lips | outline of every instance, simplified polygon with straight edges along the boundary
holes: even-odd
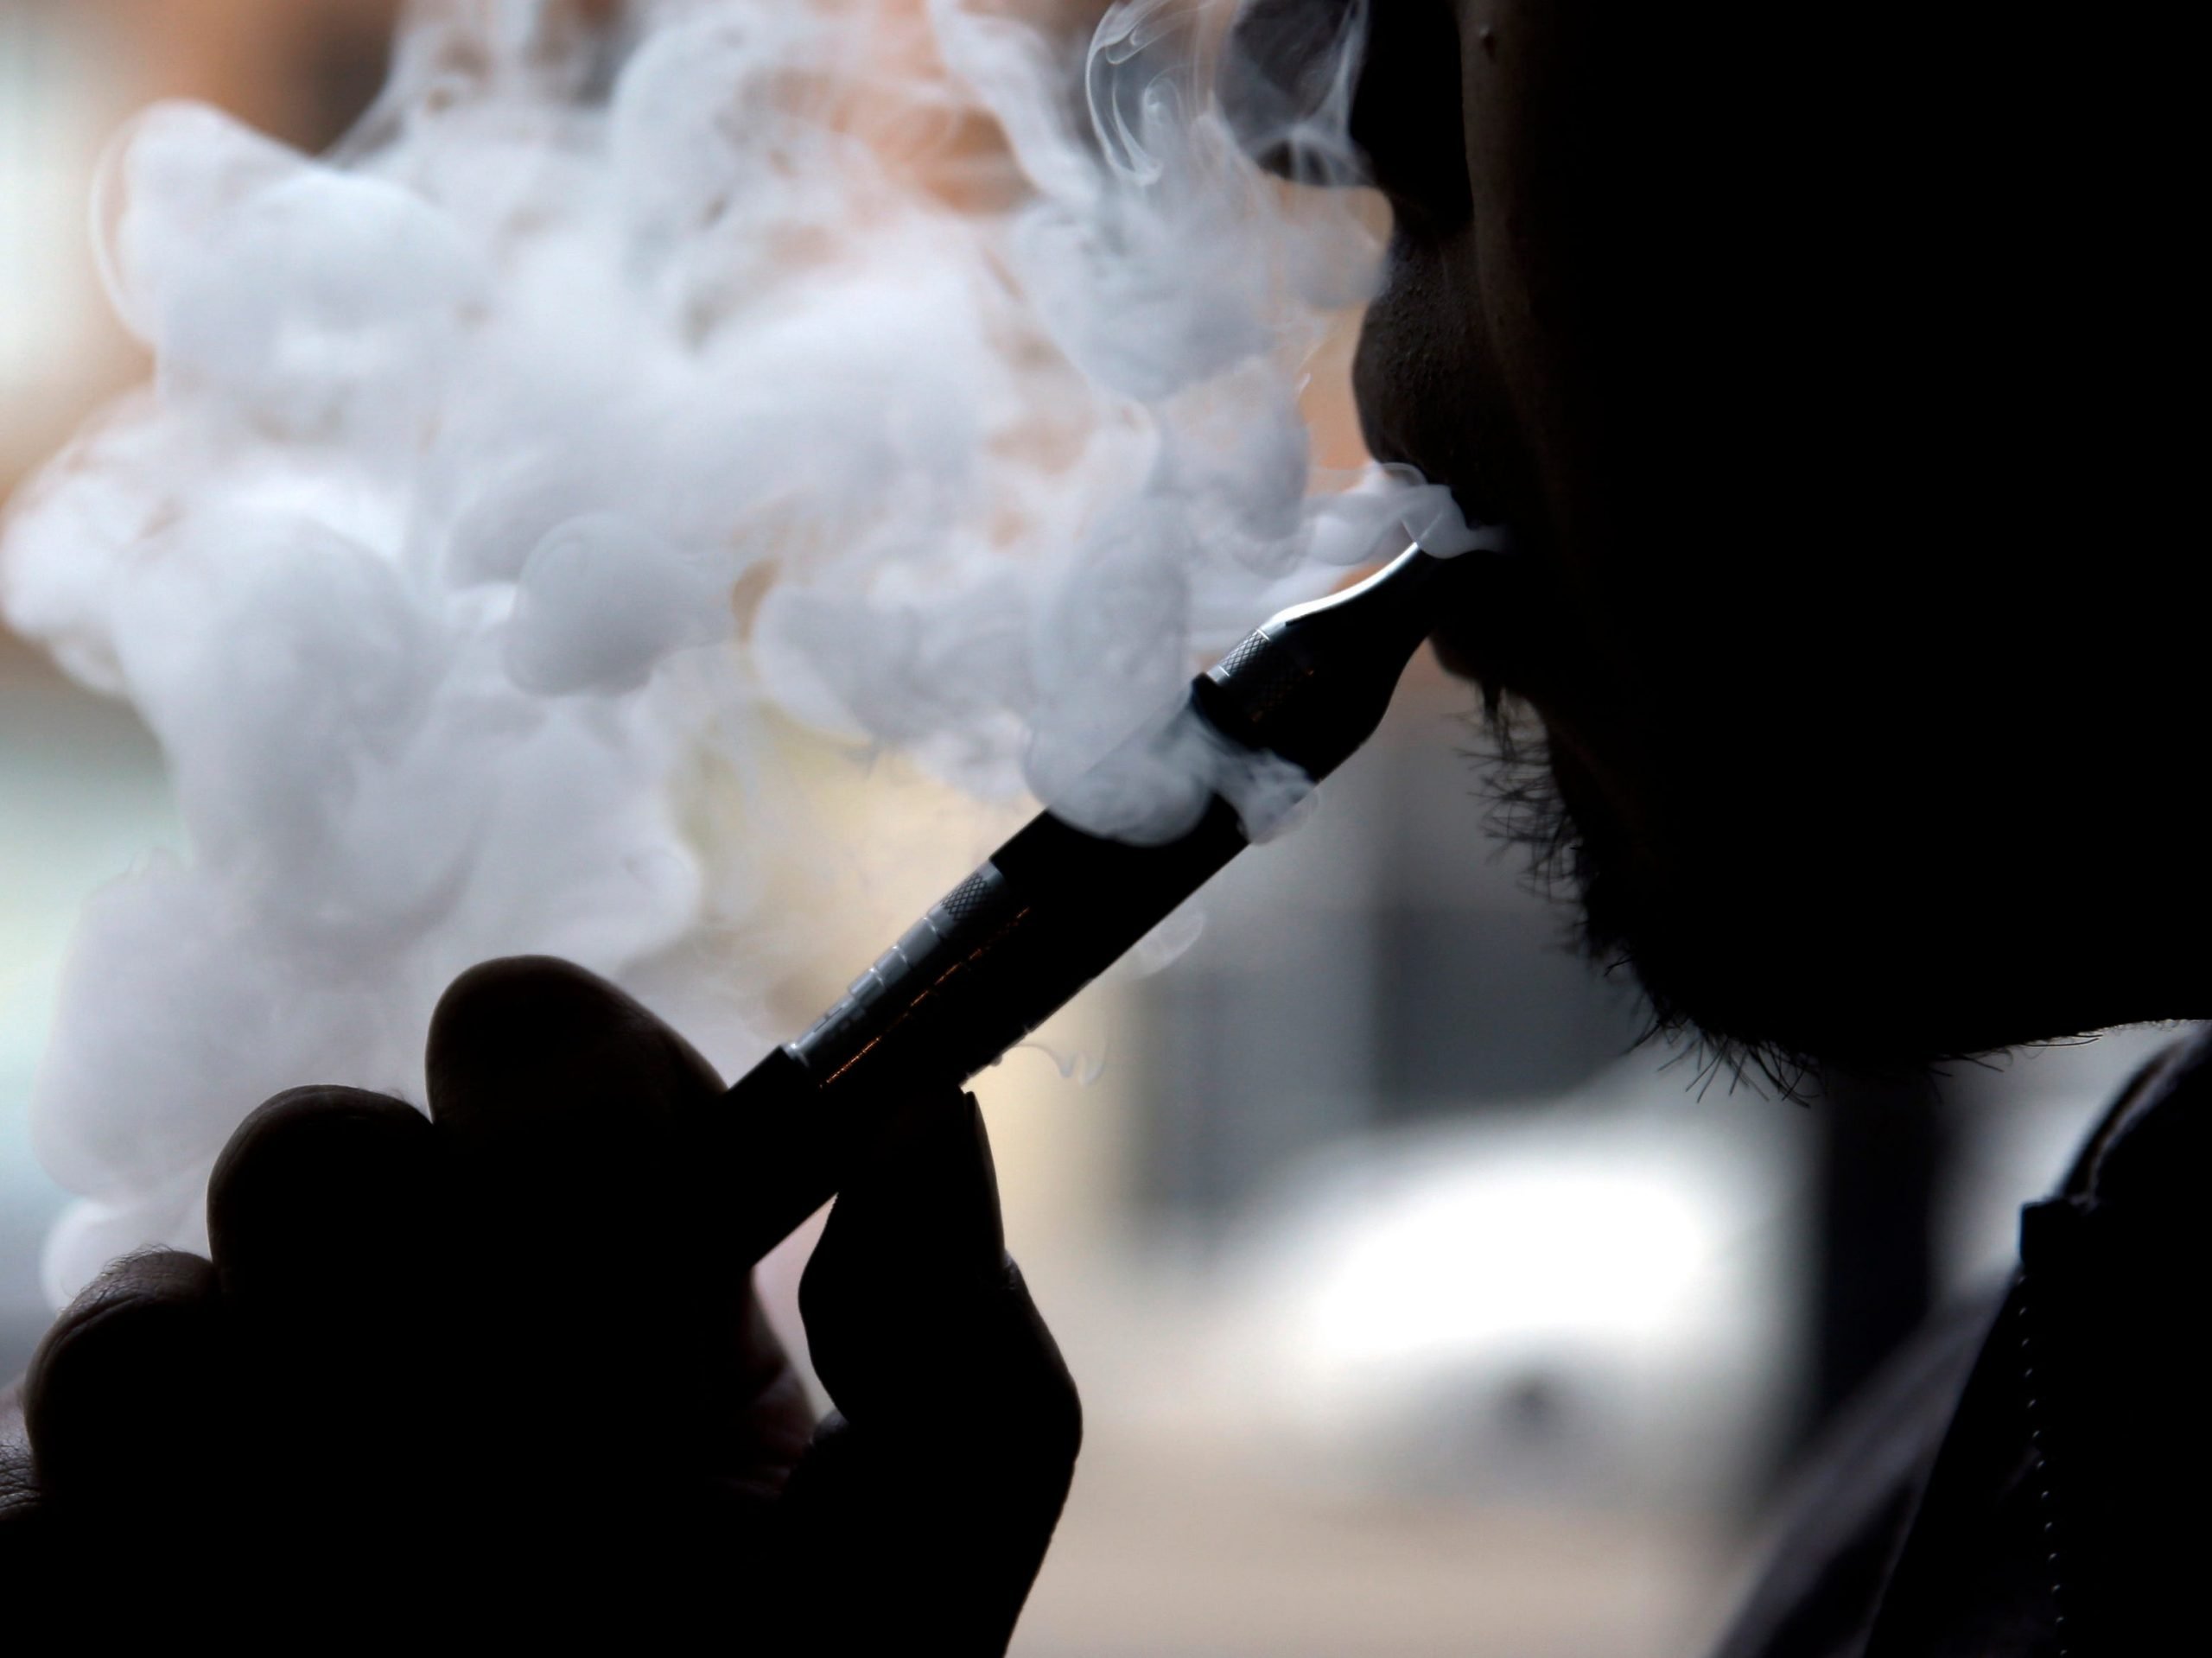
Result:
[[[1558,687],[1562,642],[1559,629],[1560,607],[1548,569],[1538,551],[1517,540],[1512,549],[1497,552],[1476,551],[1462,556],[1471,568],[1452,590],[1451,609],[1440,618],[1430,633],[1430,644],[1440,663],[1452,674],[1479,683],[1488,695],[1517,694],[1542,707]]]

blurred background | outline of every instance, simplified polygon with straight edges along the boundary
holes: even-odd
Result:
[[[1489,837],[1471,696],[1420,662],[1379,738],[1332,784],[1313,823],[1246,858],[1205,895],[1197,943],[1162,974],[1112,981],[982,1089],[998,1146],[1011,1236],[1084,1389],[1091,1435],[1066,1521],[1015,1648],[1032,1655],[1690,1654],[1717,1628],[1792,1458],[1894,1344],[1933,1310],[1983,1292],[2007,1267],[2016,1206],[2053,1180],[2091,1116],[2169,1031],[2126,1032],[1904,1090],[1837,1079],[1809,1106],[1764,1099],[1662,1048],[1639,1047],[1637,1001],[1562,948],[1566,914],[1529,889],[1522,854]],[[0,0],[0,491],[9,490],[146,365],[105,309],[88,249],[86,197],[103,143],[133,109],[158,96],[205,98],[310,150],[341,134],[380,84],[395,8],[385,0]],[[0,633],[0,1372],[18,1370],[49,1315],[37,1283],[40,1239],[63,1200],[31,1155],[24,1114],[68,930],[86,894],[163,848],[182,854],[156,744],[126,708],[69,685],[35,651]],[[821,982],[836,981],[969,864],[976,814],[881,766],[863,776],[824,752],[823,795],[899,873],[862,883]],[[1344,384],[1340,345],[1317,366],[1313,412],[1326,461],[1357,459]],[[790,1254],[768,1272],[786,1290],[797,1274]]]

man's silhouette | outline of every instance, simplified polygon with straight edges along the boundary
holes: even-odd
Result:
[[[2212,1013],[2211,904],[2192,751],[2206,723],[2201,536],[2186,495],[2197,422],[2188,55],[2158,29],[2078,9],[1664,7],[1580,0],[1374,0],[1352,131],[1395,216],[1388,283],[1367,318],[1356,379],[1370,448],[1450,483],[1473,517],[1510,523],[1521,550],[1439,628],[1437,647],[1501,712],[1540,720],[1552,804],[1532,836],[1580,895],[1592,950],[1631,963],[1665,1021],[1779,1077],[1811,1061],[1880,1074],[2118,1023]],[[479,969],[454,989],[431,1035],[432,1116],[336,1089],[285,1096],[239,1130],[209,1194],[214,1261],[161,1254],[122,1262],[59,1321],[26,1382],[27,1432],[0,1475],[0,1558],[17,1606],[47,1604],[73,1623],[248,1633],[454,1629],[666,1636],[705,1613],[769,1651],[993,1651],[1003,1644],[1056,1515],[1078,1437],[1073,1391],[1004,1255],[973,1109],[955,1099],[847,1189],[808,1280],[809,1336],[841,1418],[806,1422],[672,1122],[715,1082],[676,1038],[614,991],[556,963]],[[2147,1072],[2025,1230],[2025,1266],[1997,1324],[1952,1331],[1872,1395],[1731,1640],[1733,1655],[2135,1653],[2188,1649],[2171,1608],[2202,1536],[2203,1454],[2187,1344],[2207,1255],[2189,1200],[2205,1160],[2201,1058],[2187,1050]],[[1258,0],[1231,46],[1247,111],[1295,108],[1352,0]]]

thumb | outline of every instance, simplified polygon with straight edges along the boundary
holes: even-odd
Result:
[[[791,1481],[785,1502],[803,1572],[846,1590],[808,1598],[818,1606],[836,1606],[854,1648],[899,1627],[932,1629],[944,1651],[1001,1651],[1040,1564],[1068,1490],[1081,1438],[1080,1403],[1063,1360],[1005,1248],[993,1163],[972,1096],[926,1102],[840,1196],[801,1286],[801,1305],[816,1369],[838,1407]]]
[[[1080,1415],[1063,1360],[1006,1248],[994,1166],[980,1111],[971,1095],[928,1102],[845,1185],[802,1281],[800,1302],[816,1372],[848,1420],[887,1430],[942,1432],[985,1409],[1042,1453],[1072,1461]]]
[[[933,1420],[946,1384],[973,1356],[922,1336],[965,1329],[1004,1302],[1008,1267],[994,1165],[973,1096],[949,1096],[918,1105],[846,1181],[802,1280],[800,1303],[816,1372],[848,1419],[890,1424],[917,1411]]]

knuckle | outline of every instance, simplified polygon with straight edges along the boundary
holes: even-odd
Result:
[[[234,1131],[216,1163],[209,1182],[210,1204],[219,1207],[244,1184],[292,1178],[295,1168],[349,1163],[366,1152],[420,1140],[429,1125],[419,1111],[396,1098],[346,1087],[315,1085],[287,1089],[257,1106]]]
[[[236,1287],[239,1272],[269,1281],[310,1280],[321,1267],[352,1257],[399,1214],[415,1215],[428,1200],[435,1137],[428,1119],[414,1108],[391,1097],[340,1087],[291,1089],[261,1106],[232,1136],[210,1176],[207,1204],[211,1251],[228,1286]]]
[[[1031,1455],[1071,1465],[1080,1452],[1084,1436],[1084,1412],[1079,1390],[1029,1292],[1019,1266],[1008,1255],[1005,1270],[1005,1306],[1008,1312],[1007,1344],[1001,1365],[1014,1384],[1012,1408],[1020,1436]]]
[[[159,1251],[127,1258],[116,1263],[58,1319],[34,1355],[22,1390],[26,1434],[41,1470],[73,1467],[89,1459],[124,1460],[155,1426],[157,1401],[194,1393],[210,1369],[216,1338],[208,1263],[180,1252]]]
[[[1083,1405],[1077,1388],[1064,1366],[1055,1363],[1039,1379],[1026,1399],[1027,1433],[1038,1455],[1057,1463],[1072,1464],[1080,1454],[1084,1432]]]

